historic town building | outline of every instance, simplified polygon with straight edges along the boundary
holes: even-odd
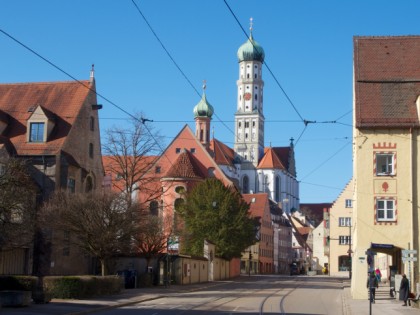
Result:
[[[88,192],[102,187],[103,177],[98,111],[101,107],[97,102],[93,67],[89,80],[62,82],[22,83],[0,84],[0,158],[5,159],[11,157],[26,160],[30,166],[31,175],[37,188],[37,200],[39,206],[54,190],[66,190],[72,193],[81,192]],[[27,248],[17,248],[13,251],[0,252],[0,274],[39,274],[43,275],[66,274],[84,274],[92,272],[90,258],[81,254],[79,250],[69,244],[54,245],[54,239],[43,233],[38,233],[38,238],[34,245]]]
[[[375,257],[377,253],[389,254],[391,263],[388,267],[391,274],[401,274],[405,273],[410,280],[412,289],[419,280],[419,264],[405,254],[404,250],[419,250],[419,236],[420,166],[419,162],[420,118],[420,36],[380,36],[376,37],[354,37],[354,124],[353,134],[354,188],[352,225],[353,251],[352,267],[353,273],[351,288],[353,299],[367,299],[366,280],[367,271],[378,267]]]

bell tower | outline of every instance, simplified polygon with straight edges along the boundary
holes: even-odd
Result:
[[[264,126],[263,103],[263,92],[264,82],[262,79],[262,67],[265,56],[263,48],[254,40],[252,34],[253,26],[251,17],[250,22],[250,34],[248,39],[238,50],[237,54],[239,65],[239,77],[237,81],[237,110],[235,114],[235,132],[234,151],[243,158],[242,159],[251,163],[256,167],[264,152]]]

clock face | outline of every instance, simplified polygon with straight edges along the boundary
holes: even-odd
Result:
[[[251,93],[245,93],[244,96],[245,101],[246,100],[250,100],[251,98]]]

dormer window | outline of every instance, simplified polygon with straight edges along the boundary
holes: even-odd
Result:
[[[41,122],[33,122],[35,123],[30,123],[30,129],[29,142],[44,142],[44,135],[45,123]]]
[[[27,121],[27,142],[31,142],[35,143],[46,142],[51,133],[54,128],[55,124],[55,114],[46,109],[41,106],[38,106],[30,109],[31,115]]]

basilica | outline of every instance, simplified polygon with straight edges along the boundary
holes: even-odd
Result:
[[[299,207],[299,186],[296,173],[293,138],[288,147],[265,147],[264,142],[264,125],[265,119],[263,110],[264,104],[264,93],[263,66],[265,55],[263,48],[254,40],[251,29],[248,40],[239,47],[237,54],[239,66],[239,77],[237,81],[237,92],[235,120],[235,129],[234,149],[230,148],[216,139],[210,139],[210,124],[214,110],[213,106],[208,102],[204,90],[202,98],[193,111],[196,123],[195,137],[201,142],[211,155],[225,175],[238,185],[243,194],[256,193],[267,193],[270,199],[280,205],[283,210],[289,214]]]

